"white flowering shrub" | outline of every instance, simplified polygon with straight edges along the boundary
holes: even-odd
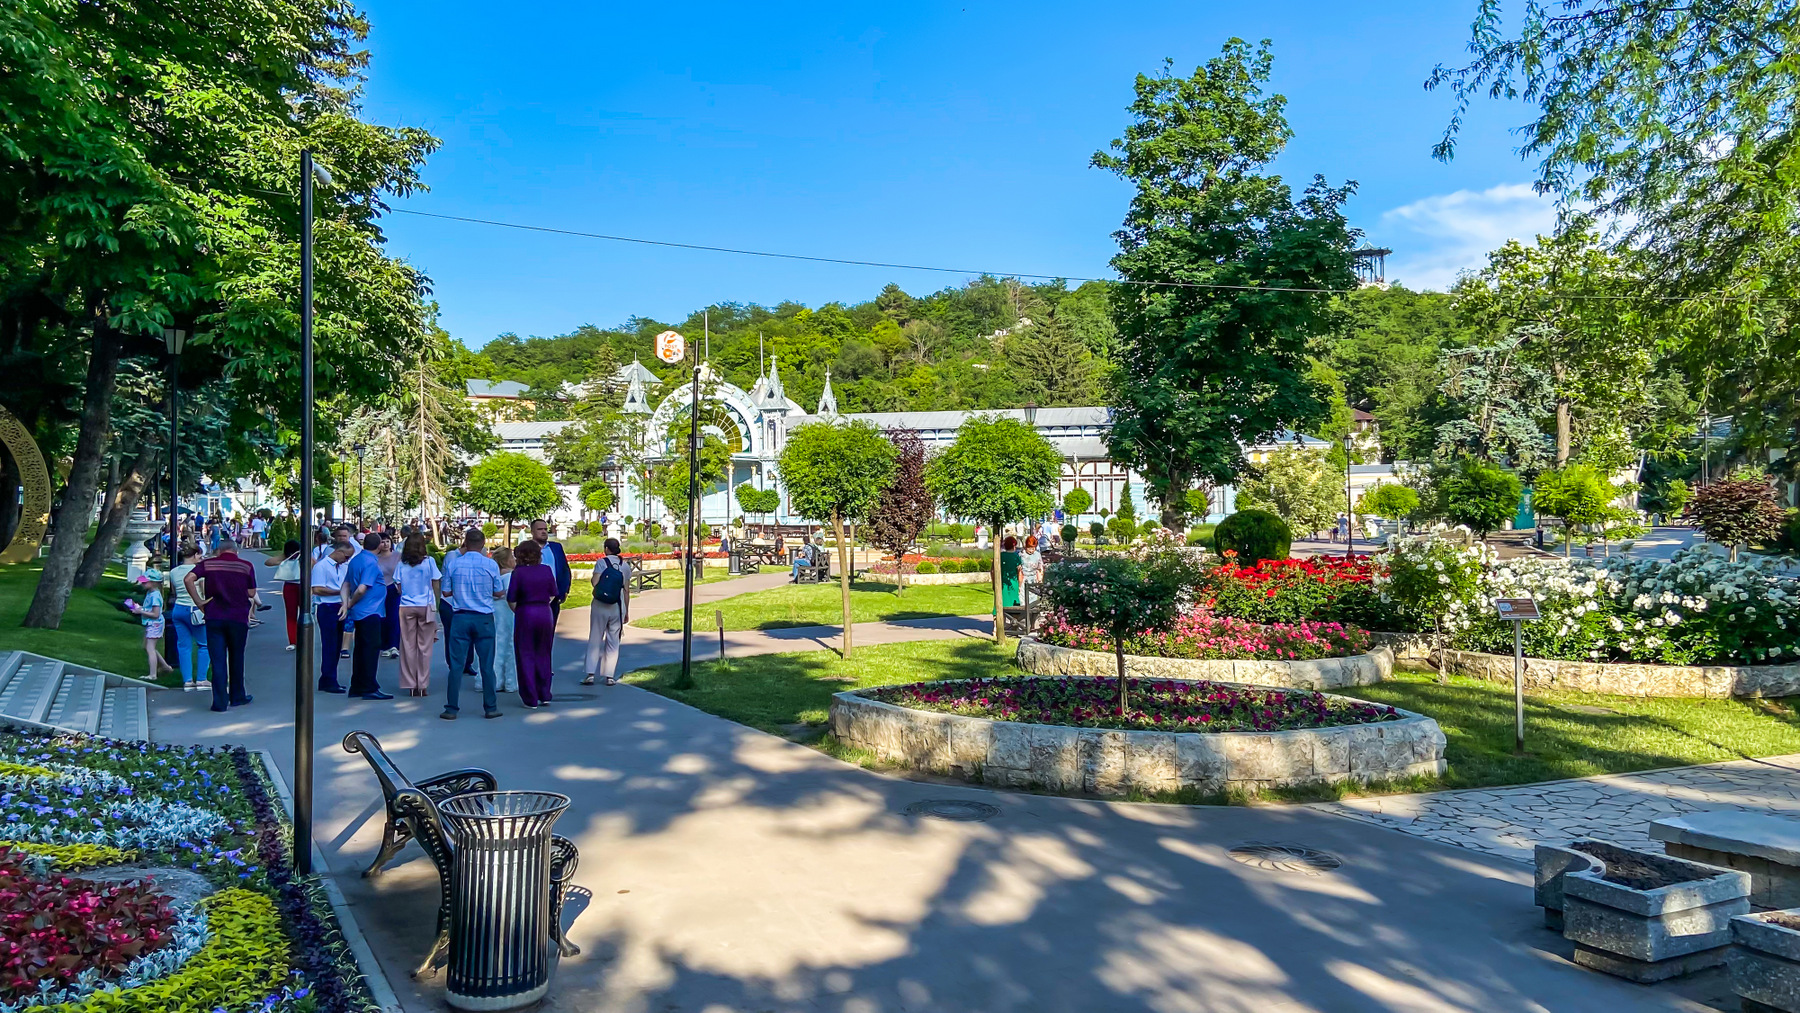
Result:
[[[1495,561],[1493,550],[1479,542],[1464,546],[1430,535],[1390,539],[1389,545],[1373,557],[1374,571],[1370,579],[1380,600],[1392,606],[1402,620],[1417,629],[1431,629],[1449,620],[1456,606],[1477,594],[1482,576]]]

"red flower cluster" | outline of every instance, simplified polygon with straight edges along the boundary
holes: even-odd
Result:
[[[664,553],[622,553],[621,558],[628,560],[672,560],[681,558],[682,554],[678,552],[668,552]],[[604,558],[604,553],[568,553],[565,558],[572,562],[582,561],[594,562]],[[723,552],[709,551],[701,554],[705,559],[726,559],[728,554]]]
[[[142,882],[103,888],[66,877],[39,878],[32,873],[28,856],[0,847],[0,999],[11,1001],[37,992],[44,979],[61,986],[91,967],[105,974],[122,972],[133,959],[170,943],[175,916],[167,899]]]
[[[1390,628],[1372,584],[1375,567],[1369,556],[1344,557],[1332,556],[1259,561],[1255,566],[1239,566],[1230,559],[1206,572],[1199,588],[1202,606],[1216,613],[1262,623],[1334,619],[1374,628]]]

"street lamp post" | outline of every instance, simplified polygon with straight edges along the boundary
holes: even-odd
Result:
[[[366,450],[366,446],[359,442],[352,445],[358,462],[358,501],[355,513],[358,520],[359,529],[366,524],[365,507],[364,464]]]
[[[312,536],[304,534],[298,559],[300,572],[295,683],[294,823],[291,860],[297,874],[306,875],[312,872],[313,780],[313,695],[311,677],[313,667],[314,621],[312,598]],[[314,437],[313,186],[315,177],[327,186],[332,182],[329,173],[314,163],[310,150],[302,150],[300,158],[301,263],[300,268],[301,326],[301,453],[298,495],[303,516],[309,521],[304,530],[312,530]]]
[[[179,409],[179,358],[187,336],[186,330],[165,327],[163,334],[169,358],[170,409],[169,464],[170,486],[169,551],[166,565],[172,567],[180,562],[180,536],[178,459],[179,437],[178,413]]]
[[[1346,432],[1343,438],[1343,444],[1345,452],[1346,466],[1345,492],[1346,498],[1346,561],[1352,560],[1354,554],[1354,515],[1352,501],[1351,476],[1351,455],[1354,449],[1354,429]]]

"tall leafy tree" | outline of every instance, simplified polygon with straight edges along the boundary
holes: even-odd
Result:
[[[830,523],[838,545],[843,624],[842,655],[848,659],[854,646],[850,598],[851,546],[845,524],[865,520],[875,508],[896,467],[900,451],[873,424],[864,420],[803,424],[790,433],[780,456],[780,471],[792,502],[801,515]]]
[[[1111,306],[1121,351],[1113,389],[1114,423],[1107,440],[1112,457],[1145,475],[1171,526],[1177,526],[1183,494],[1199,482],[1229,483],[1246,468],[1242,446],[1262,441],[1281,428],[1299,428],[1328,417],[1327,393],[1310,374],[1308,347],[1335,326],[1331,291],[1355,287],[1349,253],[1354,238],[1341,209],[1354,184],[1335,187],[1316,176],[1298,199],[1283,178],[1264,171],[1291,138],[1282,95],[1264,93],[1273,61],[1266,42],[1256,48],[1232,38],[1220,54],[1183,79],[1170,73],[1138,76],[1125,135],[1093,158],[1093,165],[1115,172],[1136,187],[1112,264],[1131,284],[1115,286]]]
[[[550,471],[545,465],[522,453],[503,452],[489,456],[471,469],[464,501],[483,513],[502,518],[506,523],[506,540],[510,544],[512,523],[548,514],[562,505],[562,498]]]

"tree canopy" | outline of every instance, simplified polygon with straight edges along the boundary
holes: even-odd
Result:
[[[857,420],[844,422],[818,422],[801,425],[790,433],[780,456],[780,469],[790,500],[800,515],[830,522],[837,538],[843,614],[842,652],[847,659],[853,649],[850,596],[851,550],[844,523],[865,520],[876,506],[896,467],[900,451],[871,422]]]

